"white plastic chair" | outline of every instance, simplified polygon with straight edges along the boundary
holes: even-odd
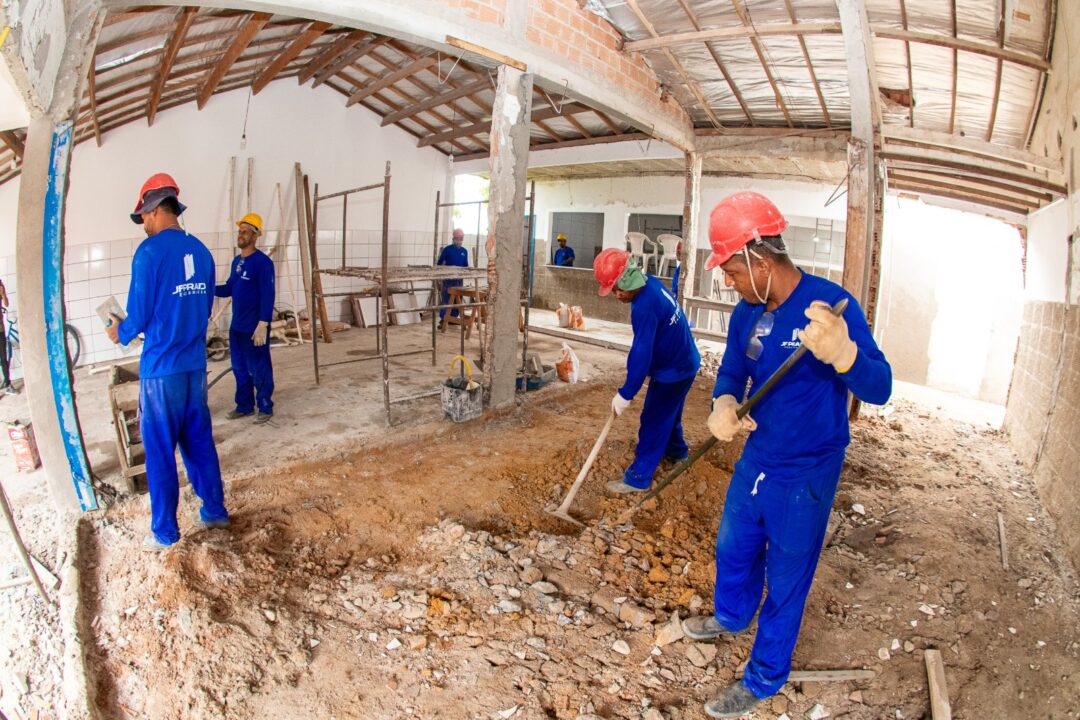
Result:
[[[660,258],[657,273],[659,276],[663,276],[666,268],[673,270],[674,266],[678,259],[678,246],[682,242],[682,238],[676,235],[670,234],[660,234],[657,239],[662,248],[663,254]]]
[[[630,252],[632,257],[637,257],[639,267],[641,267],[643,272],[648,273],[648,262],[644,248],[646,242],[654,246],[653,252],[649,253],[649,257],[655,257],[655,245],[651,239],[643,233],[637,232],[626,232],[626,239],[630,246]]]

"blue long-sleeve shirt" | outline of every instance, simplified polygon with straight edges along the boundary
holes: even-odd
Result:
[[[206,332],[214,298],[215,268],[211,253],[196,237],[178,229],[167,229],[147,238],[138,247],[132,260],[132,274],[127,301],[127,316],[118,329],[120,342],[126,345],[141,332],[145,339],[140,361],[140,378],[152,378],[206,369]]]
[[[572,267],[576,258],[574,251],[570,246],[557,248],[554,254],[553,264],[556,266],[561,266]]]
[[[628,356],[626,381],[618,392],[625,399],[630,400],[638,393],[647,376],[659,382],[675,382],[695,376],[700,366],[700,355],[692,336],[685,316],[675,299],[659,279],[648,275],[646,284],[631,301],[631,323],[633,331],[633,343]]]
[[[233,297],[232,317],[230,329],[236,332],[253,332],[260,321],[269,323],[272,319],[275,296],[275,267],[272,259],[259,249],[247,257],[238,254],[232,262],[230,275],[226,283],[215,288],[215,295],[219,297]]]
[[[468,250],[464,247],[451,244],[442,249],[438,258],[437,265],[468,267]]]
[[[884,404],[892,393],[891,367],[874,340],[863,313],[856,300],[836,283],[805,273],[791,295],[773,311],[773,327],[767,335],[759,335],[762,346],[760,355],[756,361],[746,353],[752,337],[760,332],[755,327],[765,311],[765,305],[740,301],[732,313],[728,341],[717,377],[713,398],[729,393],[742,401],[751,380],[750,393],[770,376],[801,344],[796,332],[810,323],[803,313],[814,300],[834,305],[843,297],[849,300],[843,315],[850,337],[858,348],[856,360],[848,372],[842,374],[807,352],[755,407],[751,415],[759,426],[749,436],[743,453],[765,471],[778,478],[792,477],[823,462],[833,460],[850,442],[847,408],[847,391],[869,404]]]

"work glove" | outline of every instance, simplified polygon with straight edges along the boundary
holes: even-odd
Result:
[[[748,415],[741,419],[737,416],[736,412],[739,406],[738,400],[733,395],[721,395],[713,400],[712,411],[707,421],[707,425],[712,435],[722,442],[729,442],[743,429],[751,432],[757,428],[756,422]]]
[[[611,405],[612,412],[618,417],[630,405],[631,401],[622,397],[617,391],[612,400]]]
[[[268,328],[269,324],[265,321],[259,321],[255,330],[252,336],[253,346],[260,347],[266,344],[268,337]]]
[[[815,300],[803,313],[811,321],[807,327],[800,332],[800,340],[820,361],[833,366],[840,373],[848,372],[854,363],[858,352],[856,344],[850,339],[846,322],[843,317],[833,315],[828,304]]]

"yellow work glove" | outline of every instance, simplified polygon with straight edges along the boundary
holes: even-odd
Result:
[[[733,395],[721,395],[713,400],[712,411],[707,422],[707,426],[714,437],[723,442],[730,442],[741,430],[754,431],[757,427],[756,422],[748,415],[741,419],[738,418],[736,412],[739,406],[738,400]]]
[[[268,337],[268,328],[269,324],[265,321],[259,321],[255,330],[252,336],[253,346],[260,347],[266,344]]]
[[[857,356],[857,345],[850,339],[846,322],[842,317],[833,315],[828,304],[815,300],[803,313],[811,321],[807,327],[800,332],[800,340],[820,361],[833,366],[840,373],[846,373],[854,363]]]

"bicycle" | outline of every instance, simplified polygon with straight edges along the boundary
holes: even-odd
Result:
[[[64,328],[66,348],[69,364],[69,368],[74,369],[77,365],[81,355],[81,348],[82,340],[80,332],[70,323],[65,323]],[[10,311],[3,311],[8,317],[6,336],[7,357],[9,364],[15,359],[15,351],[20,349],[17,315]]]

